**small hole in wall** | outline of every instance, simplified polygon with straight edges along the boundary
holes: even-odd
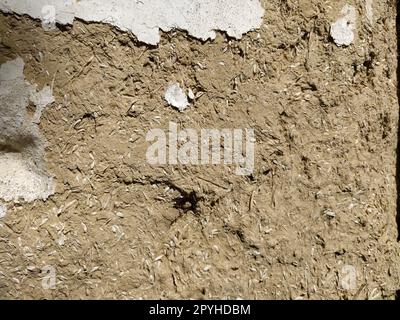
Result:
[[[36,112],[36,106],[32,103],[30,102],[26,109],[27,114],[30,119],[34,119],[33,118]]]

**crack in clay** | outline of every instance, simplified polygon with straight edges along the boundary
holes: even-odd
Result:
[[[34,18],[42,20],[44,28],[48,29],[56,23],[63,24],[72,24],[75,18],[81,19],[88,22],[99,22],[111,24],[124,31],[130,31],[142,42],[153,45],[159,44],[160,39],[159,30],[167,32],[173,29],[185,30],[193,37],[204,40],[215,39],[217,30],[226,32],[229,36],[239,39],[247,32],[261,27],[264,10],[259,0],[144,0],[140,1],[126,0],[115,1],[93,0],[84,0],[80,1],[72,0],[0,0],[0,10],[4,12],[13,12],[19,14],[26,14]]]
[[[24,63],[20,57],[14,60],[4,63],[0,68],[0,199],[7,201],[23,200],[29,202],[39,199],[45,200],[54,193],[53,179],[45,171],[42,163],[44,144],[43,140],[39,132],[37,123],[39,122],[42,109],[54,101],[50,87],[45,87],[42,91],[37,91],[36,86],[26,82],[23,75]],[[34,103],[36,110],[32,116],[28,115],[27,108],[30,102]]]

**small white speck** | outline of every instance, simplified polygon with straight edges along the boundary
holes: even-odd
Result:
[[[188,92],[188,96],[190,100],[194,100],[195,99],[195,95],[193,91],[191,90],[193,89],[189,89]]]
[[[0,219],[5,217],[6,213],[7,213],[7,209],[5,205],[1,204],[0,205]]]

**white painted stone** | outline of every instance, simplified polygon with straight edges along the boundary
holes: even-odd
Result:
[[[51,29],[56,22],[62,24],[71,24],[75,17],[86,21],[101,22],[113,25],[124,31],[129,31],[136,35],[139,41],[154,45],[160,41],[159,29],[168,32],[174,28],[185,30],[192,36],[204,40],[216,38],[216,30],[225,31],[229,36],[239,39],[246,33],[261,26],[264,11],[259,0],[139,0],[55,0],[0,0],[0,10],[20,14],[27,14],[34,18],[41,19],[45,29]]]
[[[24,68],[24,63],[21,57],[0,66],[0,198],[6,201],[23,200],[29,202],[39,199],[46,199],[54,192],[53,179],[47,175],[42,166],[43,144],[35,119],[40,117],[41,110],[54,100],[50,88],[46,87],[38,93],[35,85],[31,85],[25,81],[23,72]],[[36,105],[36,111],[32,120],[27,113],[26,109],[30,101]]]
[[[168,103],[170,105],[176,108],[180,111],[183,112],[189,105],[188,99],[184,91],[183,91],[178,83],[177,83],[170,84],[165,93],[165,99]]]
[[[331,26],[331,35],[335,43],[339,46],[348,46],[353,43],[355,36],[354,32],[356,28],[356,10],[353,6],[345,5],[341,11],[342,17],[335,22]]]

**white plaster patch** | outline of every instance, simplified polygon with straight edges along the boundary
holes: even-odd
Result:
[[[187,96],[178,83],[174,83],[170,85],[169,86],[165,93],[165,99],[168,103],[170,105],[176,108],[180,111],[183,112],[189,105],[188,99]]]
[[[54,193],[53,179],[38,169],[34,163],[19,153],[10,153],[12,152],[0,155],[0,165],[4,166],[5,170],[0,169],[0,197],[6,201],[13,201],[22,199],[27,202],[31,202],[37,199],[42,199],[44,200]]]
[[[0,0],[0,10],[7,12],[14,12],[18,14],[27,14],[34,18],[41,18],[44,28],[51,29],[56,22],[62,24],[71,24],[75,17],[87,21],[108,23],[117,27],[124,31],[130,31],[142,42],[155,45],[160,41],[159,30],[169,31],[175,28],[186,30],[192,36],[204,40],[216,38],[215,30],[225,31],[230,36],[240,39],[242,35],[261,26],[264,11],[259,0],[140,0],[107,0],[83,0],[79,1],[73,0]]]
[[[356,28],[356,10],[353,6],[345,5],[341,11],[342,17],[335,22],[335,23],[331,25],[331,35],[335,43],[339,46],[348,46],[353,43],[355,36],[354,32]]]
[[[46,87],[37,93],[36,85],[31,85],[25,81],[23,72],[24,68],[24,61],[20,58],[4,63],[0,68],[0,199],[7,201],[23,200],[29,202],[39,199],[46,199],[54,192],[53,179],[47,175],[42,166],[43,144],[36,122],[38,122],[43,108],[54,101],[50,88]],[[35,104],[36,110],[32,117],[28,115],[27,110],[30,101]]]
[[[30,95],[30,101],[35,104],[36,108],[36,110],[32,120],[35,123],[40,123],[40,120],[43,109],[48,105],[49,105],[55,101],[54,97],[53,96],[51,88],[47,86],[37,93],[36,88],[31,90]]]
[[[23,73],[24,67],[24,63],[22,59],[21,58],[17,58],[17,59],[10,61],[9,61],[5,63],[0,66],[0,81],[10,81],[19,79],[21,80],[24,78]]]

